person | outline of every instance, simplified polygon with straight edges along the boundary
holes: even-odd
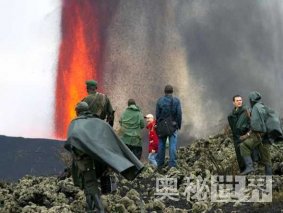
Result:
[[[228,116],[228,122],[232,132],[236,157],[238,164],[240,172],[243,172],[245,168],[245,164],[242,158],[240,151],[240,142],[241,144],[240,136],[242,136],[249,132],[250,128],[250,112],[247,106],[243,105],[243,101],[241,96],[236,94],[233,98],[233,105],[234,107],[232,111]]]
[[[100,197],[100,191],[98,186],[98,179],[107,171],[102,171],[96,168],[101,163],[105,164],[114,171],[122,175],[129,180],[133,180],[143,169],[143,165],[133,154],[127,147],[116,135],[112,127],[104,121],[92,115],[86,102],[79,102],[76,107],[76,111],[77,117],[73,120],[71,122],[68,129],[68,136],[64,146],[72,155],[72,159],[73,159],[71,171],[74,185],[79,187],[84,191],[86,198],[86,208],[87,212],[94,212],[96,208],[101,213],[105,212]]]
[[[151,114],[147,114],[145,117],[147,124],[146,128],[149,130],[149,143],[148,150],[149,152],[148,159],[150,163],[151,164],[155,167],[157,167],[156,156],[157,156],[158,146],[158,137],[155,130],[156,120],[155,120],[153,115]]]
[[[122,114],[122,115],[119,121],[121,128],[121,140],[125,143],[138,159],[141,159],[142,153],[142,151],[141,130],[145,127],[145,124],[143,116],[140,109],[136,104],[134,99],[129,99],[128,102],[128,106]]]
[[[177,131],[181,129],[182,117],[182,113],[180,100],[176,97],[173,97],[173,87],[170,85],[166,85],[164,90],[165,94],[164,96],[158,99],[156,106],[156,116],[157,124],[168,117],[171,116],[175,124],[176,130],[172,135],[168,137],[169,139],[169,167],[176,167],[177,165],[177,155],[176,151],[177,147]],[[163,167],[164,166],[165,156],[166,143],[167,137],[164,137],[160,138],[159,136],[158,148],[157,161],[158,167],[159,169]]]
[[[250,131],[239,138],[243,141],[240,145],[240,150],[242,158],[243,157],[245,165],[245,170],[240,174],[244,175],[248,174],[254,171],[253,162],[251,156],[251,152],[253,148],[258,147],[259,152],[261,157],[261,161],[265,167],[265,175],[272,175],[272,167],[270,149],[270,141],[268,137],[267,132],[265,120],[266,115],[266,109],[261,100],[261,93],[254,91],[249,93],[249,98],[252,110],[250,119],[251,125],[251,131]]]
[[[82,102],[86,102],[89,106],[89,109],[91,112],[93,114],[100,118],[100,119],[105,120],[113,127],[114,123],[114,115],[115,111],[113,109],[109,99],[105,94],[97,92],[97,81],[93,80],[87,80],[86,83],[86,89],[88,94],[84,99],[83,97]]]

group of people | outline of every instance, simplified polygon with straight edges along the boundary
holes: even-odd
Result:
[[[271,160],[270,147],[274,139],[282,137],[282,131],[280,121],[278,117],[274,116],[270,116],[270,109],[263,104],[261,94],[253,90],[248,96],[250,104],[250,108],[243,104],[243,98],[239,95],[235,95],[233,98],[233,103],[234,107],[232,112],[228,117],[228,121],[232,131],[236,156],[241,176],[242,175],[246,175],[250,173],[255,171],[254,166],[254,161],[260,161],[265,167],[265,175],[272,175],[272,164]],[[277,133],[272,135],[270,129],[271,131]]]
[[[157,123],[169,116],[171,116],[176,123],[176,130],[169,138],[169,167],[177,167],[177,154],[176,156],[177,142],[177,130],[181,129],[182,117],[182,113],[180,100],[176,97],[173,97],[173,87],[170,85],[166,85],[164,91],[165,95],[158,100],[156,106],[156,120],[152,114],[148,114],[144,116],[140,108],[136,103],[134,99],[129,99],[127,107],[122,114],[119,120],[120,128],[119,134],[121,139],[140,161],[143,152],[142,147],[142,130],[145,126],[148,130],[148,140],[149,144],[148,149],[148,157],[149,161],[153,166],[161,168],[164,166],[165,160],[165,152],[167,137],[163,138],[158,137],[155,130]],[[89,80],[85,82],[88,95],[81,100],[88,105],[89,112],[101,119],[107,121],[113,128],[114,120],[114,111],[109,99],[105,94],[97,92],[97,82],[93,80]]]
[[[165,160],[166,142],[169,141],[169,155],[168,168],[177,167],[177,132],[181,129],[182,121],[182,112],[180,100],[173,95],[173,87],[170,85],[165,86],[164,95],[157,100],[156,107],[156,120],[153,114],[148,114],[144,116],[141,110],[137,105],[134,99],[129,99],[127,108],[123,112],[119,121],[120,126],[119,137],[113,129],[114,119],[114,111],[108,97],[104,94],[97,92],[97,81],[91,80],[85,82],[88,95],[79,102],[75,109],[78,116],[71,123],[68,130],[68,137],[65,148],[73,154],[72,175],[74,184],[84,189],[87,203],[87,212],[93,212],[96,207],[100,213],[105,211],[100,200],[100,192],[98,187],[99,181],[101,185],[101,191],[103,188],[102,183],[109,179],[109,173],[111,170],[119,173],[129,180],[133,180],[143,169],[143,165],[140,161],[142,154],[142,130],[145,126],[148,130],[148,159],[151,164],[158,169],[162,169],[165,165]],[[272,175],[272,168],[270,150],[270,140],[266,126],[267,109],[261,101],[261,95],[257,92],[252,92],[249,94],[250,108],[243,104],[243,98],[239,95],[233,96],[233,103],[234,107],[232,112],[228,117],[228,121],[232,131],[236,156],[240,171],[243,176],[254,171],[252,155],[255,151],[258,151],[261,161],[265,166],[265,175]],[[169,116],[174,124],[174,131],[166,136],[161,136],[157,133],[156,129],[158,125],[168,118]],[[111,191],[111,180],[110,183],[110,188],[107,192]]]
[[[72,176],[74,184],[84,190],[87,204],[87,212],[92,212],[96,209],[100,212],[105,212],[100,199],[99,183],[102,191],[106,193],[112,191],[111,178],[110,176],[111,170],[119,173],[129,180],[133,179],[140,173],[143,168],[143,164],[139,161],[142,155],[142,134],[141,130],[146,126],[148,130],[149,140],[149,154],[148,159],[153,166],[160,168],[164,167],[165,159],[165,150],[167,137],[158,137],[155,130],[157,123],[170,116],[175,120],[176,131],[168,137],[169,141],[169,152],[170,158],[169,163],[169,167],[176,167],[176,163],[177,157],[176,153],[177,145],[177,131],[181,128],[182,116],[181,105],[179,99],[173,96],[173,88],[170,84],[165,87],[165,95],[157,101],[156,110],[156,120],[151,113],[144,116],[139,108],[133,99],[129,99],[127,107],[119,120],[121,131],[119,138],[112,128],[114,123],[114,111],[109,99],[106,95],[97,91],[97,82],[89,79],[86,83],[86,88],[88,95],[84,98],[76,105],[75,109],[77,117],[71,123],[68,129],[68,134],[65,148],[73,155],[72,170]],[[109,189],[105,190],[103,186],[106,180],[109,180],[106,185]],[[145,126],[145,119],[147,124]]]
[[[182,113],[180,101],[177,97],[173,97],[173,87],[170,85],[166,85],[164,91],[165,95],[160,98],[157,102],[156,107],[156,120],[152,114],[143,115],[139,107],[136,105],[135,100],[131,99],[128,100],[128,106],[122,115],[119,121],[121,128],[121,138],[122,140],[136,156],[139,159],[141,159],[142,151],[142,144],[141,131],[145,126],[144,117],[147,123],[146,127],[148,130],[148,139],[149,143],[148,150],[149,151],[148,158],[150,163],[154,166],[160,168],[164,167],[165,159],[166,144],[167,138],[169,141],[169,158],[168,167],[177,167],[177,157],[176,153],[177,145],[177,131],[181,129],[182,117]],[[156,126],[159,122],[163,120],[170,116],[171,116],[176,126],[176,131],[171,135],[167,137],[158,137],[156,130]]]

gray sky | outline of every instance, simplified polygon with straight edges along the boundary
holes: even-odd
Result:
[[[42,1],[34,0],[12,0],[8,1],[4,0],[0,0],[0,71],[1,75],[0,82],[0,98],[1,102],[0,111],[0,135],[32,137],[51,137],[53,119],[54,85],[56,67],[60,34],[60,0],[46,0]]]

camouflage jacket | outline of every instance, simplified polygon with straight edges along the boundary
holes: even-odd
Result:
[[[86,102],[89,106],[89,110],[90,110],[92,114],[96,115],[98,117],[103,120],[107,119],[108,121],[110,118],[114,120],[114,111],[110,102],[109,98],[104,94],[97,92],[93,93],[89,93],[82,101]]]

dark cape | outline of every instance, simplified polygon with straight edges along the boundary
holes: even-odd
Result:
[[[133,180],[141,171],[143,169],[143,165],[128,148],[117,136],[113,130],[111,126],[104,121],[97,118],[84,116],[80,116],[72,121],[69,127],[68,132],[68,136],[66,144],[65,142],[65,147],[68,151],[72,152],[73,148],[77,149],[82,152],[94,159],[94,160],[105,164],[112,168],[115,172],[119,173],[129,180]]]

